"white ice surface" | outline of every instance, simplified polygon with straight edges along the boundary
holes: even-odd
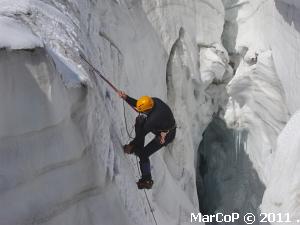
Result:
[[[230,31],[227,36],[230,40],[231,52],[235,52],[235,60],[237,73],[228,85],[229,94],[233,99],[227,107],[226,119],[229,125],[239,127],[246,130],[249,134],[246,144],[248,153],[261,180],[266,185],[266,190],[261,207],[264,212],[275,213],[291,213],[294,219],[299,217],[299,205],[296,201],[299,177],[293,174],[297,167],[297,155],[299,151],[299,146],[296,128],[298,121],[297,117],[300,104],[299,99],[299,48],[299,34],[300,14],[298,1],[278,0],[267,0],[265,1],[240,1],[236,4],[232,1],[226,1],[228,26]]]
[[[213,115],[225,101],[226,95],[219,97],[220,93],[225,93],[225,84],[218,86],[212,80],[203,85],[198,67],[204,56],[199,52],[208,48],[216,55],[207,63],[201,63],[202,68],[216,74],[216,79],[221,82],[232,72],[226,63],[218,64],[227,60],[227,55],[221,47],[221,37],[224,19],[224,9],[221,1],[217,0],[211,2],[203,1],[110,1],[106,0],[92,1],[14,1],[2,0],[0,6],[0,16],[6,20],[16,19],[20,27],[12,26],[14,33],[18,29],[26,38],[23,43],[18,43],[18,49],[32,47],[31,51],[11,51],[1,50],[0,70],[1,88],[0,104],[8,106],[0,112],[0,160],[0,199],[1,203],[0,216],[3,225],[36,223],[45,225],[64,224],[114,225],[119,224],[141,225],[154,224],[151,209],[160,225],[189,224],[191,212],[199,212],[196,188],[195,163],[197,149],[201,139],[201,135]],[[124,123],[122,102],[116,95],[79,57],[78,50],[82,52],[94,66],[119,88],[136,98],[145,94],[159,97],[168,102],[173,109],[179,126],[174,144],[162,150],[151,157],[154,185],[153,190],[146,192],[150,200],[150,209],[144,192],[138,190],[135,183],[139,179],[139,175],[135,156],[124,156],[121,146],[128,141]],[[133,124],[135,115],[126,105],[125,110],[129,127]],[[42,45],[31,42],[33,37],[37,37],[46,49],[34,48]],[[179,38],[180,26],[184,29],[184,36]],[[171,77],[166,84],[166,73]],[[3,42],[4,47],[12,47]]]
[[[81,65],[79,65],[75,64],[72,60],[68,59],[61,55],[58,55],[50,49],[48,49],[48,52],[52,58],[55,64],[57,70],[61,75],[63,79],[64,83],[68,88],[75,87],[80,87],[82,83],[83,84],[92,85],[89,78],[88,79],[88,75],[85,71]]]
[[[297,224],[297,222],[300,218],[299,208],[300,206],[297,197],[300,193],[299,189],[300,185],[299,166],[300,154],[299,150],[300,146],[300,135],[299,131],[300,121],[300,113],[298,110],[291,118],[280,134],[277,141],[277,147],[270,173],[270,177],[262,204],[262,211],[269,213],[283,213],[281,214],[289,213],[292,224]],[[286,224],[283,222],[279,222],[275,224]],[[282,219],[286,221],[286,218]]]
[[[17,49],[31,49],[37,47],[41,47],[43,46],[42,42],[40,38],[33,34],[29,27],[18,21],[14,19],[0,16],[0,48]]]
[[[126,224],[155,224],[144,193],[137,190],[135,183],[139,176],[135,158],[122,153],[121,145],[128,141],[122,115],[123,107],[114,92],[96,75],[90,72],[89,68],[79,57],[78,50],[82,51],[91,63],[118,87],[134,97],[146,94],[162,98],[172,107],[179,127],[175,142],[151,157],[154,185],[153,190],[147,192],[153,212],[160,225],[188,224],[191,211],[198,211],[195,175],[196,154],[203,133],[214,113],[226,110],[225,117],[229,126],[239,131],[244,129],[249,134],[243,145],[261,181],[267,187],[261,208],[266,212],[274,210],[291,212],[294,218],[298,218],[299,205],[295,198],[300,180],[296,174],[298,139],[292,132],[296,133],[297,112],[277,141],[279,135],[292,114],[298,111],[300,106],[299,95],[299,40],[300,14],[298,1],[276,1],[270,0],[236,1],[148,0],[142,1],[76,0],[72,1],[0,0],[0,46],[11,49],[28,49],[45,46],[47,50],[37,49],[31,51],[1,51],[0,69],[0,105],[5,105],[0,112],[0,199],[1,204],[0,213],[4,225],[19,224],[101,224],[105,225]],[[249,202],[256,207],[259,203],[255,195],[244,198],[243,193],[251,193],[255,190],[236,192],[240,198],[235,199],[235,204],[246,211],[248,206],[242,206],[242,202]],[[131,128],[135,115],[129,108],[125,110]],[[235,190],[223,186],[224,196],[230,196]],[[221,40],[222,33],[227,48],[230,54],[223,48]],[[228,200],[218,205],[220,209],[226,209]],[[280,195],[275,196],[277,184],[280,188]],[[234,63],[233,70],[228,64],[230,59]],[[241,184],[244,189],[254,187]],[[290,146],[284,152],[284,145]],[[224,27],[224,17],[227,22]],[[229,94],[230,100],[226,106]]]
[[[284,92],[276,73],[271,53],[271,51],[266,51],[259,55],[255,64],[247,63],[247,54],[238,68],[236,74],[227,87],[228,92],[232,99],[231,105],[228,105],[228,108],[225,117],[230,127],[248,130],[248,134],[247,147],[246,151],[249,155],[257,171],[259,171],[260,178],[265,182],[268,171],[268,161],[271,155],[275,150],[277,137],[288,119],[288,111],[285,103]]]

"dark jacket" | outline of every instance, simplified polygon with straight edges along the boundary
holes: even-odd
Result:
[[[150,132],[154,133],[156,135],[160,135],[160,132],[165,132],[172,129],[175,129],[176,125],[176,123],[172,112],[168,105],[158,98],[153,97],[154,105],[154,106],[150,112],[146,114],[147,116],[143,126],[144,134],[145,135]],[[126,101],[130,106],[136,107],[137,100],[128,96],[127,95]]]

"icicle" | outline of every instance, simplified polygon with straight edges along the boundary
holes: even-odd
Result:
[[[235,129],[234,132],[235,146],[235,159],[237,162],[238,158],[238,137],[239,133],[238,135],[238,130]]]
[[[240,124],[237,117],[236,113],[236,109],[235,102],[232,98],[233,115],[234,127],[234,132],[235,148],[235,158],[237,162],[238,158],[238,157],[242,143],[242,132],[240,128]]]
[[[244,137],[243,140],[244,138],[243,143],[244,152],[245,151],[247,151],[247,141]]]
[[[237,162],[238,158],[238,154],[239,155],[242,144],[242,131],[238,128],[240,127],[236,127],[234,131],[235,147],[235,158]]]
[[[240,151],[241,145],[241,137],[242,135],[240,129],[238,129],[238,146]]]
[[[236,101],[232,99],[232,103],[233,113],[234,122],[235,120],[235,123],[237,118],[236,115],[235,102]]]

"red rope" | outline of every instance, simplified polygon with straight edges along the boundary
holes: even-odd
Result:
[[[94,71],[108,84],[109,84],[114,91],[118,93],[119,91],[112,83],[103,76],[101,72],[94,67],[85,57],[83,54],[79,53],[80,57],[90,66],[93,70]]]
[[[115,87],[110,81],[103,76],[101,72],[94,67],[85,57],[82,53],[79,53],[79,55],[90,67],[90,69],[91,67],[93,71],[97,73],[96,74],[100,76],[100,78],[104,80],[115,92],[119,93],[120,90]],[[130,106],[134,111],[138,112],[137,109],[136,109],[130,105]]]

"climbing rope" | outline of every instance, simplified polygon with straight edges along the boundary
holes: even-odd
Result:
[[[131,136],[131,133],[133,132],[134,124],[130,133],[128,130],[128,127],[126,115],[125,108],[124,100],[123,102],[123,106],[124,118],[126,130],[129,140],[131,139],[135,139]],[[147,194],[145,190],[146,189],[143,189],[148,205],[154,221],[156,225],[158,225],[157,221],[156,219],[152,208]],[[141,178],[141,173],[138,161],[138,157],[136,156],[135,155],[136,161],[136,166],[138,170],[139,175]]]
[[[144,188],[144,192],[149,206],[151,214],[152,214],[155,224],[158,225],[158,224],[155,217],[153,210],[151,207],[150,202],[149,200],[146,192]]]
[[[148,205],[153,218],[156,225],[158,225],[156,218],[154,214],[154,212],[152,208],[147,194],[145,190],[146,189],[143,189]],[[136,165],[138,169],[139,175],[140,176],[141,176],[141,172],[138,164],[138,158],[136,155]]]
[[[86,64],[90,66],[90,68],[104,80],[115,92],[119,92],[119,90],[108,80],[103,76],[101,72],[94,67],[85,57],[80,51],[79,55],[85,62]]]
[[[134,127],[134,125],[133,125],[131,130],[129,133],[127,122],[126,114],[125,109],[126,111],[125,107],[125,103],[124,102],[126,101],[123,100],[123,113],[125,124],[126,131],[130,141],[130,139],[134,139],[131,135],[133,131]]]
[[[109,80],[104,77],[106,76],[103,76],[101,72],[94,67],[85,57],[80,51],[79,55],[80,57],[92,70],[93,71],[102,79],[116,92],[119,93],[120,90],[113,85]],[[134,111],[138,112],[137,109],[130,105],[130,106]]]
[[[79,56],[85,61],[87,65],[89,65],[91,69],[103,79],[114,91],[118,93],[119,91],[112,83],[103,76],[101,72],[94,67],[85,57],[82,53],[79,53]],[[131,136],[132,130],[133,132],[134,124],[131,131],[130,133],[128,129],[126,114],[125,111],[125,102],[123,98],[124,119],[125,121],[125,126],[127,134],[130,140],[134,138]],[[155,224],[158,225],[158,224],[155,217],[153,210],[152,210],[150,202],[147,194],[145,190],[144,188],[144,191],[145,195],[149,206],[151,214],[152,214]],[[138,165],[138,160],[136,155],[136,159],[138,171],[140,176],[141,176],[141,172]],[[131,108],[138,112],[135,108],[131,106]]]

